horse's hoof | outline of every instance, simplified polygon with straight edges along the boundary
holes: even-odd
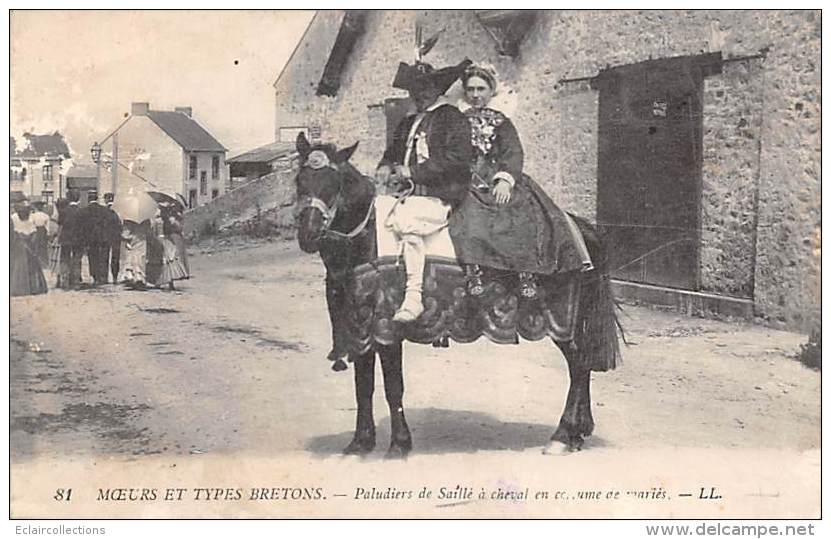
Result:
[[[331,367],[333,371],[338,372],[340,372],[348,369],[348,364],[347,366],[346,362],[341,359],[338,359],[333,362]]]
[[[583,442],[583,438],[579,436],[571,436],[566,443],[558,439],[551,439],[543,450],[543,454],[550,455],[563,455],[579,451],[582,449]]]
[[[373,451],[375,447],[375,443],[374,439],[363,439],[353,438],[349,445],[343,450],[343,455],[365,455]]]
[[[392,443],[389,448],[385,455],[385,459],[390,460],[401,460],[406,459],[409,453],[410,449],[406,447]]]
[[[543,449],[542,453],[545,455],[551,455],[560,456],[569,454],[571,451],[568,445],[558,440],[551,440]]]
[[[327,359],[330,361],[334,362],[342,359],[347,356],[347,354],[338,350],[333,348],[327,355]]]

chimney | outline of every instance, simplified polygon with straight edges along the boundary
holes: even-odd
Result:
[[[181,107],[175,107],[174,110],[176,112],[182,113],[188,116],[188,117],[192,117],[192,107],[188,106],[187,107],[183,106]]]
[[[149,109],[149,102],[133,102],[131,105],[131,114],[134,116],[147,116]]]

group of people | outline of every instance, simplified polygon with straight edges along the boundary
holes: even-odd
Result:
[[[190,278],[185,242],[182,235],[183,207],[177,204],[160,202],[155,217],[138,222],[123,220],[113,208],[114,196],[108,192],[100,202],[95,196],[82,208],[78,192],[69,192],[67,198],[58,200],[51,216],[43,203],[30,204],[25,201],[16,205],[10,220],[11,244],[11,296],[19,296],[46,293],[48,288],[42,268],[48,267],[55,275],[55,287],[72,290],[90,286],[95,287],[109,283],[122,283],[133,289],[143,290],[152,287],[175,289],[173,281]],[[91,283],[84,283],[82,277],[82,263],[86,255]]]
[[[407,90],[418,112],[403,119],[376,170],[378,186],[397,193],[399,201],[380,225],[392,228],[401,243],[407,278],[405,297],[393,319],[400,322],[412,322],[423,312],[422,285],[425,259],[424,238],[447,226],[459,261],[466,269],[468,293],[475,296],[485,293],[484,279],[495,272],[518,273],[520,294],[528,299],[537,295],[537,276],[562,272],[591,270],[593,265],[584,241],[571,217],[554,204],[538,184],[523,172],[524,154],[516,129],[505,113],[487,106],[498,89],[496,72],[490,67],[465,61],[455,66],[438,69],[420,61],[412,65],[401,63],[393,83],[394,87]],[[461,108],[446,98],[445,93],[460,77],[463,84],[466,103]]]

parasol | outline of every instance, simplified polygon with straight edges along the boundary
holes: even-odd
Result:
[[[148,191],[147,193],[154,201],[160,205],[166,205],[177,206],[181,212],[184,210],[186,206],[183,199],[181,199],[181,195],[176,195],[180,198],[176,198],[166,193],[154,191]]]
[[[122,219],[140,223],[145,220],[153,218],[158,210],[158,206],[154,199],[145,192],[131,193],[122,196],[117,196],[114,201],[112,208]]]

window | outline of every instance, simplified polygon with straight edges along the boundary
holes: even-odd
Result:
[[[197,193],[196,189],[190,189],[188,195],[188,204],[189,208],[195,208],[197,205]]]
[[[207,195],[207,172],[205,171],[201,171],[200,174],[200,195]]]
[[[45,190],[41,192],[42,201],[48,204],[52,204],[54,201],[54,192],[50,190]]]
[[[212,199],[216,199],[219,195],[219,190],[217,189],[212,189],[211,196]]]
[[[189,178],[191,180],[195,180],[197,176],[197,155],[190,155]]]
[[[212,180],[219,180],[219,175],[220,161],[218,155],[214,155],[212,158]]]
[[[43,181],[44,183],[48,183],[52,181],[53,177],[52,170],[52,164],[48,164],[43,166],[42,171],[43,177]]]

